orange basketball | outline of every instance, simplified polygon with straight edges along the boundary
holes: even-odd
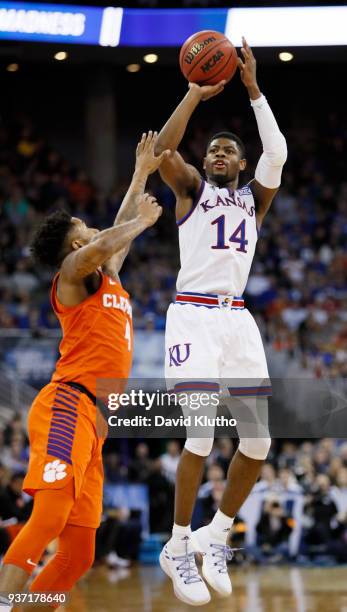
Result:
[[[223,80],[229,81],[234,76],[237,66],[237,54],[236,50],[230,41],[220,32],[207,30],[198,32],[189,37],[181,47],[179,59],[180,67],[183,74],[188,81],[197,83],[200,85],[213,85]]]

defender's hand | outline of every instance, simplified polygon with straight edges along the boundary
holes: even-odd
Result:
[[[242,41],[243,45],[241,49],[243,60],[240,58],[238,58],[238,65],[240,72],[241,79],[246,88],[257,87],[256,72],[256,60],[253,54],[252,50],[246,41],[246,40],[243,36]]]
[[[156,171],[164,160],[167,159],[171,152],[170,150],[165,150],[158,156],[154,156],[154,150],[157,139],[157,132],[149,131],[147,134],[143,133],[140,141],[137,146],[136,153],[136,161],[135,170],[144,172],[148,175]]]
[[[142,197],[139,203],[138,210],[138,217],[145,227],[149,227],[153,225],[158,219],[162,212],[162,207],[158,203],[155,197],[151,196],[146,192]]]
[[[214,96],[219,94],[224,88],[226,81],[222,79],[218,84],[214,85],[201,86],[196,83],[189,83],[189,88],[192,92],[198,96],[201,101],[205,101]]]

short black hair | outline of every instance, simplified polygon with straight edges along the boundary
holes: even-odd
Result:
[[[213,135],[209,140],[207,146],[207,150],[208,150],[212,141],[219,138],[224,138],[235,141],[237,144],[240,151],[241,156],[241,160],[245,158],[246,152],[245,146],[242,140],[235,134],[231,132],[227,131],[223,131]]]
[[[66,210],[57,210],[47,216],[37,230],[31,243],[30,250],[35,261],[39,264],[47,267],[58,268],[63,258],[63,247],[65,239],[71,227],[71,216]]]

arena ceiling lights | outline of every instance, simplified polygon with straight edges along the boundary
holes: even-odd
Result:
[[[211,9],[124,9],[116,7],[101,8],[58,4],[40,4],[17,2],[0,2],[0,39],[55,43],[95,45],[105,47],[127,46],[132,47],[171,47],[180,46],[187,37],[200,30],[213,29],[225,33],[235,46],[241,46],[241,36],[245,34],[249,43],[254,47],[336,46],[347,45],[347,6],[294,7]]]

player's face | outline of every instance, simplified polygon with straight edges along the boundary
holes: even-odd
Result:
[[[71,222],[73,227],[70,233],[70,238],[72,246],[75,249],[85,245],[92,241],[95,235],[99,233],[99,230],[94,228],[89,228],[85,223],[85,222],[78,218],[72,217]]]
[[[236,179],[240,171],[243,170],[246,164],[246,160],[240,158],[240,151],[236,142],[227,138],[219,138],[212,141],[209,146],[204,161],[204,168],[208,179],[213,181],[218,185],[223,185]]]

